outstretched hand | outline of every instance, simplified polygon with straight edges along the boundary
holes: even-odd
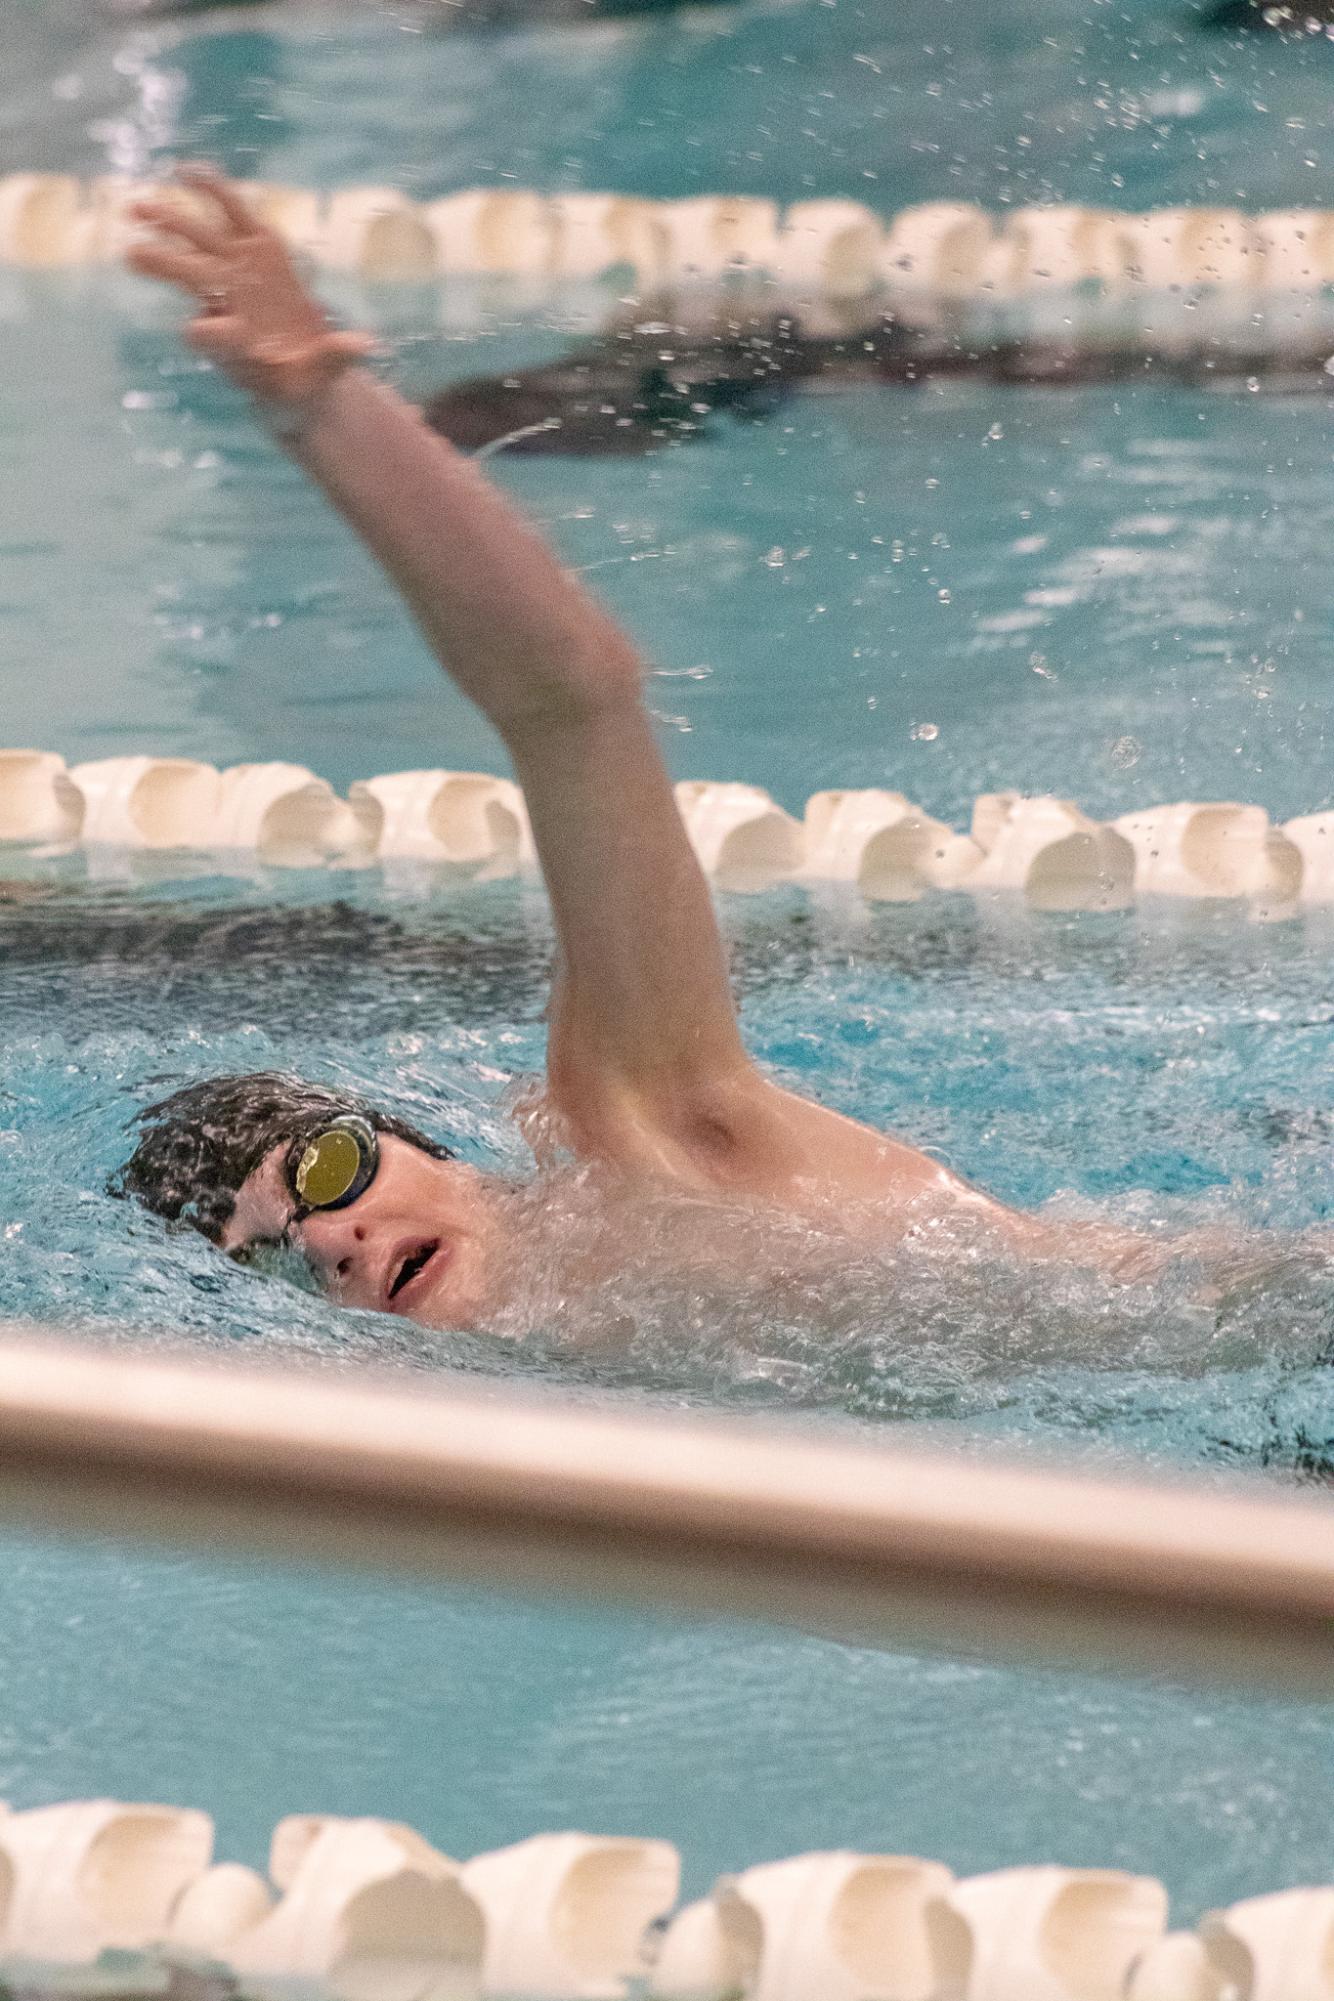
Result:
[[[150,226],[153,235],[130,249],[127,260],[136,272],[176,284],[198,301],[203,310],[186,327],[186,340],[243,388],[267,403],[293,408],[309,402],[342,371],[375,351],[372,337],[335,330],[299,278],[283,240],[252,213],[237,187],[218,171],[203,165],[183,169],[179,178],[192,200],[146,200],[135,205],[134,217]]]

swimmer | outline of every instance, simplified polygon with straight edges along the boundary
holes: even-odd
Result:
[[[1328,391],[1328,345],[1315,332],[1303,350],[1286,343],[1277,352],[1260,332],[1252,352],[1238,346],[1225,355],[1207,331],[1188,342],[1155,341],[1147,329],[1117,345],[992,336],[965,340],[953,326],[918,328],[882,312],[849,316],[841,335],[806,333],[798,316],[771,314],[682,321],[666,301],[648,319],[651,326],[671,325],[672,361],[663,363],[661,334],[644,335],[634,321],[617,323],[556,361],[451,384],[428,399],[426,420],[452,442],[469,451],[500,444],[511,455],[641,456],[717,435],[716,419],[758,423],[786,408],[792,397],[814,386],[821,393],[876,385],[913,392],[955,377],[1000,385],[1085,386],[1134,378],[1210,383],[1215,389],[1263,384],[1280,393]]]
[[[335,329],[301,282],[280,238],[253,217],[237,187],[209,168],[190,170],[191,208],[150,200],[136,211],[151,233],[129,255],[135,271],[180,286],[198,305],[188,342],[248,392],[273,433],[380,559],[446,671],[500,732],[525,796],[555,922],[559,954],[550,1007],[544,1119],[606,1223],[579,1276],[593,1288],[640,1252],[635,1206],[684,1195],[691,1228],[678,1236],[683,1262],[744,1256],[723,1218],[739,1209],[842,1227],[850,1245],[894,1244],[949,1217],[975,1219],[1011,1251],[1069,1256],[1073,1229],[1010,1210],[967,1185],[930,1155],[774,1084],[750,1060],[742,1041],[710,893],[687,837],[643,697],[643,668],[632,642],[492,484],[364,366],[373,340]],[[142,1114],[140,1141],[117,1186],[169,1219],[187,1221],[240,1260],[296,1256],[321,1289],[341,1303],[458,1330],[493,1324],[523,1262],[550,1249],[531,1190],[468,1165],[427,1135],[363,1102],[289,1077],[261,1075],[195,1082]],[[1152,1241],[1085,1225],[1094,1261],[1134,1259]]]

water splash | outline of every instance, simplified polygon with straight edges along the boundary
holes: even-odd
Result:
[[[911,1425],[943,1438],[1055,1439],[1079,1449],[1321,1475],[1334,1461],[1334,1267],[1315,1225],[1331,1196],[1331,1112],[1323,1103],[1322,949],[1289,939],[1281,1005],[1239,948],[1225,989],[1216,959],[1227,925],[1147,933],[1141,921],[1064,923],[978,937],[961,915],[904,913],[863,933],[854,960],[810,939],[809,914],[789,896],[743,906],[734,928],[751,1042],[783,1080],[928,1143],[1011,1199],[1042,1206],[1071,1232],[1071,1255],[1028,1261],[957,1219],[906,1243],[875,1243],[856,1217],[785,1218],[749,1205],[607,1197],[575,1172],[524,1185],[532,1164],[508,1108],[515,1080],[540,1069],[548,942],[545,915],[513,885],[401,908],[367,888],[334,905],[293,881],[283,906],[258,906],[219,884],[103,893],[53,878],[0,905],[0,1185],[0,1313],[82,1329],[99,1342],[180,1334],[205,1346],[319,1357],[346,1365],[543,1377],[642,1400],[840,1414],[860,1424]],[[133,1111],[185,1076],[282,1066],[371,1096],[519,1184],[513,1220],[527,1253],[491,1329],[465,1337],[355,1312],[236,1268],[189,1231],[175,1231],[105,1192]],[[1150,1270],[1105,1272],[1089,1262],[1077,1235],[1094,1218],[1144,1229],[1156,1247]],[[1266,1071],[1253,1060],[1262,1020]]]

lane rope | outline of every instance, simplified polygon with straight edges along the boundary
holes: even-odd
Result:
[[[1079,340],[1122,339],[1183,316],[1198,342],[1202,306],[1214,330],[1252,337],[1252,314],[1261,311],[1260,338],[1274,345],[1309,339],[1329,324],[1334,271],[1334,211],[1298,209],[1249,215],[1232,208],[1171,207],[1135,214],[1056,203],[992,213],[967,203],[934,202],[911,206],[886,219],[856,201],[836,199],[793,204],[722,194],[661,202],[612,192],[552,194],[522,189],[473,189],[419,204],[392,187],[351,187],[329,192],[253,183],[248,190],[257,211],[318,267],[379,283],[487,282],[518,286],[534,297],[592,285],[631,284],[641,295],[713,295],[719,302],[775,310],[784,302],[849,309],[878,305],[910,325],[1004,330],[1018,313],[1029,331]],[[0,264],[31,270],[115,265],[137,232],[128,207],[146,193],[190,203],[182,190],[122,178],[16,173],[0,179]]]
[[[842,883],[877,901],[912,901],[931,891],[1021,892],[1034,906],[1051,910],[1124,909],[1142,896],[1244,901],[1261,915],[1283,915],[1303,905],[1334,904],[1334,807],[1274,825],[1264,807],[1236,802],[1174,802],[1095,821],[1070,800],[1002,791],[978,796],[965,832],[931,816],[900,792],[877,788],[824,790],[811,796],[798,820],[759,786],[686,780],[674,788],[688,836],[705,872],[722,889],[747,893],[783,882]],[[0,749],[0,842],[53,855],[77,849],[106,857],[154,851],[201,855],[217,866],[230,855],[288,867],[442,866],[487,879],[534,868],[537,856],[522,794],[511,780],[484,773],[434,769],[385,774],[352,784],[345,798],[306,767],[288,763],[246,764],[222,770],[188,758],[122,756],[70,766],[57,753]]]
[[[353,2001],[378,1993],[475,2001],[521,1993],[554,2001],[593,1994],[660,2001],[776,2001],[788,1994],[965,1996],[1008,2001],[1115,1994],[1127,2001],[1197,2001],[1209,1996],[1249,1993],[1324,1996],[1334,1993],[1334,1887],[1290,1889],[1205,1914],[1194,1931],[1168,1932],[1168,1894],[1158,1880],[1114,1868],[1017,1867],[959,1880],[946,1865],[906,1855],[824,1851],[758,1865],[719,1879],[708,1897],[677,1910],[681,1858],[668,1841],[546,1833],[459,1864],[405,1824],[304,1813],[284,1818],[272,1833],[267,1876],[242,1864],[213,1862],[214,1823],[201,1811],[103,1800],[62,1804],[0,1816],[8,1899],[0,1925],[0,1959],[74,1969],[110,1952],[122,1981],[139,1969],[157,1993],[168,1967],[214,1978],[219,1997],[233,1991],[225,1975],[324,1978],[324,1992]]]

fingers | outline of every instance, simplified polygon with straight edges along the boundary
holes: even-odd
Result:
[[[231,231],[223,222],[208,217],[198,210],[189,210],[179,203],[155,200],[145,200],[132,205],[131,213],[136,219],[147,223],[160,232],[171,235],[201,251],[219,255],[230,247]]]
[[[218,274],[216,260],[207,254],[191,249],[180,249],[161,239],[132,245],[126,255],[126,262],[140,275],[156,278],[178,285],[206,303],[217,288]]]
[[[249,233],[257,233],[261,225],[236,185],[210,164],[200,162],[181,167],[179,178],[185,185],[211,197],[234,230]]]

